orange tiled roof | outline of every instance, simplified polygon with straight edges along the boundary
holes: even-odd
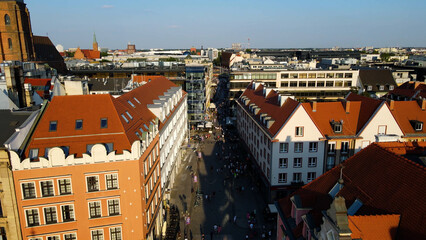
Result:
[[[327,136],[354,136],[357,134],[357,130],[360,129],[359,122],[361,111],[360,112],[362,103],[358,101],[351,101],[346,102],[316,102],[316,111],[313,111],[313,103],[302,103],[302,105],[315,123],[322,133]],[[331,121],[342,122],[342,132],[338,133],[335,133],[332,126]],[[349,103],[349,113],[346,113],[346,108]]]
[[[350,93],[346,98],[347,101],[360,101],[361,105],[359,115],[357,129],[357,133],[361,130],[382,103],[383,101],[370,98],[352,93]]]
[[[352,232],[351,237],[352,239],[375,240],[389,240],[396,239],[396,234],[400,220],[400,215],[396,214],[391,215],[381,215],[359,216],[348,216],[349,227]]]
[[[272,89],[265,99],[263,92],[264,87],[261,83],[256,89],[252,89],[253,81],[242,94],[239,100],[242,106],[243,106],[248,110],[249,105],[253,103],[261,109],[255,117],[261,125],[260,120],[260,115],[264,113],[268,114],[275,121],[269,129],[265,128],[271,135],[271,136],[275,136],[299,104],[298,102],[292,99],[288,98],[282,106],[280,106],[279,101],[279,94]],[[245,104],[241,102],[242,95],[250,99],[247,106],[243,105]]]
[[[49,90],[51,90],[53,89],[53,85],[51,85],[51,79],[47,79],[29,78],[25,78],[25,79],[24,83],[28,83],[32,85],[30,86],[37,87],[42,87],[45,89],[43,90],[36,90],[37,94],[40,95],[41,98],[45,98],[46,95],[49,95]]]
[[[426,111],[422,110],[420,105],[415,101],[394,101],[391,105],[393,104],[393,109],[391,108],[391,112],[404,133],[404,134],[409,136],[413,136],[421,134],[424,135],[426,132],[426,127],[424,124],[426,124]],[[416,131],[411,121],[419,121],[424,123],[421,131]]]
[[[100,51],[94,50],[85,49],[81,49],[82,52],[87,59],[99,59],[100,57]]]
[[[403,157],[395,154],[381,147],[377,144],[373,143],[342,163],[344,167],[342,171],[344,180],[343,187],[335,196],[341,196],[345,198],[346,206],[351,206],[356,199],[360,199],[363,204],[356,213],[355,215],[369,215],[398,214],[402,215],[397,234],[398,239],[423,239],[426,234],[426,228],[418,228],[419,224],[423,223],[426,206],[424,202],[426,195],[424,188],[426,184],[426,168]],[[279,200],[280,209],[287,218],[291,215],[292,204],[289,198],[296,195],[300,196],[303,208],[310,208],[309,213],[313,216],[315,227],[319,227],[322,222],[322,211],[329,209],[333,199],[328,194],[340,177],[341,167],[337,166],[299,189],[289,196]]]
[[[45,148],[56,147],[69,147],[69,153],[79,156],[86,152],[86,145],[100,143],[113,143],[114,150],[120,153],[124,150],[129,150],[133,142],[138,139],[136,133],[142,128],[144,132],[148,132],[150,124],[155,122],[157,118],[148,108],[146,104],[151,104],[156,99],[170,88],[176,86],[171,82],[166,79],[156,81],[152,81],[133,90],[117,98],[113,98],[110,94],[92,95],[60,96],[55,96],[47,107],[43,116],[38,124],[27,148],[26,153],[32,148],[39,148],[39,156],[45,156]],[[101,118],[108,118],[108,128],[100,128],[100,122]],[[83,127],[80,131],[75,129],[75,124],[76,120],[83,120]],[[51,121],[57,121],[57,131],[49,131],[49,126]],[[124,115],[128,121],[127,123],[121,115]],[[129,100],[135,107],[131,106],[128,102]],[[132,116],[131,120],[126,112]],[[135,99],[139,100],[139,104]]]
[[[144,82],[150,82],[151,80],[155,80],[159,79],[162,80],[167,79],[167,78],[163,76],[151,75],[147,75],[141,76],[143,75],[136,75],[138,76],[133,76],[133,82],[141,83]]]

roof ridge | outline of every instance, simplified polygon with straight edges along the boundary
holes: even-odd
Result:
[[[402,161],[407,162],[410,164],[419,168],[426,171],[426,167],[419,164],[406,158],[391,151],[379,145],[379,144],[375,142],[371,144],[375,146],[376,146],[395,156]]]

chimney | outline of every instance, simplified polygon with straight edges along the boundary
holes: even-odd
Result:
[[[317,102],[315,101],[313,101],[312,106],[312,111],[315,112],[316,112],[317,108]]]
[[[422,111],[425,111],[426,109],[426,99],[423,99],[422,102]]]
[[[394,100],[391,100],[390,103],[390,110],[393,111],[394,109]]]
[[[347,101],[346,104],[346,113],[349,114],[350,110],[350,101]]]

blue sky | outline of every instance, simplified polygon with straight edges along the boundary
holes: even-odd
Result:
[[[128,42],[136,43],[137,49],[160,48],[220,47],[230,47],[232,43],[247,43],[249,37],[251,48],[288,48],[355,47],[372,46],[376,47],[399,46],[426,46],[426,19],[424,15],[426,8],[426,0],[301,0],[175,0],[25,0],[31,14],[32,30],[35,35],[48,35],[55,45],[60,43],[66,48],[75,47],[90,48],[92,43],[93,32],[95,32],[100,46],[112,49],[124,49]]]

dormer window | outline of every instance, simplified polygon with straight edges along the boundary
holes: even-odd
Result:
[[[368,86],[367,87],[367,91],[372,91],[372,86],[370,85]]]
[[[392,85],[390,85],[389,88],[389,90],[392,90],[390,91],[394,90],[394,86]]]
[[[124,114],[121,114],[121,117],[126,121],[124,122],[129,123],[129,120],[126,118]]]
[[[422,131],[423,129],[423,122],[415,120],[414,120],[410,121],[410,122],[415,131]]]
[[[336,121],[333,120],[329,123],[331,123],[334,133],[341,133],[342,131],[342,129],[343,121]]]
[[[131,119],[133,119],[132,115],[127,111],[126,112],[127,116]]]
[[[383,91],[384,89],[384,85],[380,85],[379,88],[380,91]]]

